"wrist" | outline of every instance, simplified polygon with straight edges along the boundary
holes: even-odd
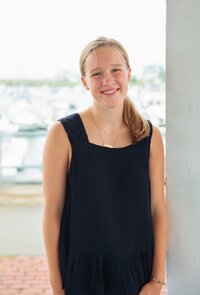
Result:
[[[61,289],[62,289],[61,277],[59,273],[57,274],[51,275],[49,278],[49,279],[52,289],[58,289],[56,288]]]
[[[159,277],[152,276],[151,277],[150,281],[151,281],[161,286],[161,287],[165,285],[167,283],[165,281],[158,278]]]
[[[152,280],[151,280],[146,284],[150,284],[148,285],[151,286],[153,289],[154,290],[157,292],[161,292],[162,288],[162,285],[156,283]]]

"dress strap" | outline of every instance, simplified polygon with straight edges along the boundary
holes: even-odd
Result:
[[[150,128],[149,136],[150,140],[151,140],[153,128],[152,124],[150,120],[147,120],[148,123]]]
[[[62,118],[56,120],[61,122],[69,138],[70,142],[70,143],[75,144],[79,143],[86,142],[88,141],[86,132],[83,125],[81,121],[78,113],[74,113]]]

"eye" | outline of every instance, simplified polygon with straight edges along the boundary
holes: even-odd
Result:
[[[111,71],[116,72],[122,71],[119,69],[114,69]]]
[[[97,76],[101,75],[100,74],[99,72],[92,74],[92,77]]]

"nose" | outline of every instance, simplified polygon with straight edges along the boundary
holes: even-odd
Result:
[[[105,73],[102,80],[102,84],[105,85],[110,85],[114,83],[114,79],[111,73]]]

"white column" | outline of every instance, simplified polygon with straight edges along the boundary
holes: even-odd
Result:
[[[167,262],[168,282],[169,295],[200,295],[200,0],[167,0],[167,60],[166,69],[167,73],[166,104],[166,121],[167,125],[166,132],[166,180],[167,186],[166,190],[169,209],[170,227],[169,249]]]

